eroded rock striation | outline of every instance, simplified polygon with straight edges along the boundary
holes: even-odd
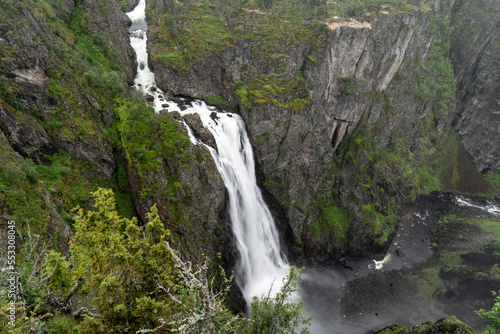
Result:
[[[468,152],[472,157],[479,171],[483,173],[499,173],[500,159],[499,143],[500,135],[500,106],[498,96],[500,89],[500,70],[498,64],[498,56],[500,52],[500,5],[497,1],[456,1],[451,12],[451,25],[454,29],[452,33],[450,55],[453,65],[457,85],[458,101],[457,110],[453,120],[453,127],[459,133],[461,141]]]

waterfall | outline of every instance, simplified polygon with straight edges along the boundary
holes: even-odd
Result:
[[[229,206],[228,211],[240,256],[236,272],[236,278],[248,303],[252,298],[267,293],[273,284],[273,293],[281,286],[282,278],[287,275],[289,267],[288,262],[281,252],[278,232],[272,216],[263,198],[261,191],[257,185],[253,152],[245,128],[245,124],[239,115],[217,111],[217,117],[213,117],[212,112],[202,101],[194,101],[191,107],[181,113],[198,113],[204,125],[212,134],[216,141],[218,150],[208,147],[229,193]]]
[[[256,183],[255,167],[252,148],[249,141],[242,118],[238,115],[224,112],[217,112],[217,117],[211,117],[212,111],[203,101],[194,101],[190,107],[183,111],[171,101],[166,101],[163,93],[156,85],[154,77],[148,66],[147,39],[146,33],[147,25],[145,18],[145,0],[141,0],[135,9],[127,14],[132,21],[131,32],[131,44],[137,55],[138,69],[135,81],[134,88],[154,97],[154,107],[157,112],[168,102],[170,112],[174,110],[178,111],[183,115],[191,113],[198,113],[204,125],[213,134],[219,151],[207,146],[211,153],[228,191],[229,197],[228,211],[240,256],[236,270],[236,279],[247,302],[251,302],[253,297],[268,293],[272,285],[272,295],[278,291],[283,279],[288,273],[289,266],[286,259],[281,252],[278,232],[271,214]],[[197,141],[190,135],[193,142]]]

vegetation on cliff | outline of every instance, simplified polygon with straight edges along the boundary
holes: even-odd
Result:
[[[198,265],[183,261],[180,256],[170,245],[170,233],[160,220],[156,206],[151,207],[146,226],[140,226],[136,218],[129,219],[118,216],[113,191],[106,189],[100,189],[93,193],[94,209],[87,211],[79,209],[75,217],[74,234],[70,242],[70,258],[52,250],[46,254],[33,254],[40,263],[30,268],[37,271],[30,274],[36,289],[31,292],[30,305],[19,305],[16,326],[9,327],[6,315],[10,312],[5,308],[0,308],[0,328],[15,333],[35,332],[40,333],[103,333],[132,331],[139,333],[174,331],[185,333],[227,333],[231,332],[252,333],[295,333],[295,329],[308,323],[308,319],[303,317],[300,305],[287,301],[300,282],[300,272],[293,267],[276,297],[264,296],[262,300],[256,297],[252,304],[252,317],[248,320],[243,317],[233,315],[225,306],[230,281],[226,277],[223,269],[212,278],[206,260]],[[1,295],[2,306],[9,304],[9,299]],[[308,333],[307,326],[299,332]]]

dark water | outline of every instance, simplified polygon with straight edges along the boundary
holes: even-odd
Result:
[[[341,265],[336,262],[306,265],[300,292],[306,313],[314,318],[310,332],[319,334],[328,333],[356,334],[382,328],[393,323],[399,323],[406,326],[417,325],[426,321],[434,321],[449,315],[456,315],[467,322],[477,330],[483,330],[484,324],[472,311],[463,309],[451,292],[435,298],[422,295],[420,287],[407,278],[417,275],[412,268],[420,266],[424,261],[431,261],[432,252],[430,230],[438,218],[444,214],[451,213],[458,216],[469,217],[487,217],[500,222],[500,201],[486,200],[476,200],[445,193],[434,193],[427,196],[423,196],[412,204],[402,218],[400,226],[385,256],[377,259],[344,258]],[[481,298],[493,300],[490,291],[482,284],[470,283],[460,295],[464,302]]]

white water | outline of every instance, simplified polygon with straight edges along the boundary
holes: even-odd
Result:
[[[272,296],[280,288],[283,278],[288,274],[289,266],[287,261],[281,252],[278,232],[271,214],[263,198],[261,191],[257,185],[253,153],[242,118],[238,115],[229,113],[217,112],[217,120],[211,119],[210,114],[214,112],[208,108],[203,101],[194,101],[191,107],[180,114],[198,113],[204,125],[213,135],[217,144],[218,152],[212,148],[207,146],[211,153],[228,191],[229,195],[229,206],[228,210],[240,255],[236,278],[248,303],[252,301],[253,296],[260,296],[269,292],[270,287],[273,286]]]
[[[174,102],[165,100],[164,94],[156,85],[154,75],[148,67],[147,40],[146,34],[147,28],[145,17],[145,0],[141,0],[137,7],[127,14],[133,23],[131,27],[131,44],[137,55],[138,69],[135,81],[134,88],[155,97],[153,107],[157,113],[165,107],[161,106],[168,103],[168,111],[177,110],[183,115],[191,113],[198,113],[204,125],[213,135],[217,144],[218,152],[212,148],[207,146],[224,181],[229,194],[229,206],[228,210],[240,255],[236,270],[236,279],[247,302],[251,302],[254,296],[260,296],[269,292],[272,286],[271,296],[281,287],[282,279],[288,274],[289,266],[287,260],[281,253],[278,232],[271,214],[257,185],[252,148],[249,142],[244,123],[239,115],[222,112],[217,112],[218,119],[214,120],[209,115],[214,112],[201,101],[194,101],[191,107],[182,112]],[[198,143],[185,123],[193,143]]]
[[[459,205],[464,206],[472,207],[489,213],[495,216],[500,217],[500,207],[494,203],[487,200],[487,204],[481,203],[482,204],[477,204],[472,200],[461,196],[457,196],[455,200]]]
[[[131,34],[130,39],[131,46],[135,50],[138,67],[136,76],[134,80],[134,84],[133,89],[141,91],[154,97],[154,101],[152,105],[155,111],[158,112],[163,109],[167,109],[162,105],[169,104],[168,110],[171,111],[175,110],[178,111],[180,110],[174,102],[166,100],[164,92],[159,89],[156,84],[154,74],[149,68],[148,63],[147,40],[147,25],[145,11],[145,0],[140,0],[139,4],[130,12],[126,13],[132,22],[130,29]]]

